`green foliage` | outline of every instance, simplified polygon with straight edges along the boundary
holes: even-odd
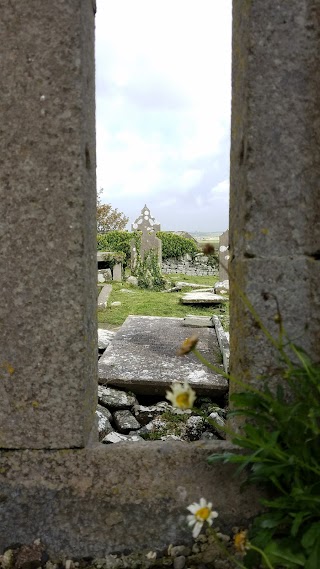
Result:
[[[144,255],[143,261],[138,253],[137,258],[137,263],[135,269],[135,275],[138,279],[138,287],[145,289],[149,289],[159,291],[165,288],[165,280],[162,275],[158,260],[158,255],[156,251],[151,250]]]
[[[100,189],[97,196],[97,233],[105,233],[109,231],[118,230],[124,230],[129,220],[130,219],[124,215],[126,214],[119,212],[117,208],[114,209],[110,204],[101,204],[100,196],[104,189]]]
[[[161,231],[157,233],[157,237],[161,239],[162,243],[162,255],[163,259],[172,258],[176,258],[184,256],[185,254],[189,254],[193,258],[199,251],[197,244],[192,240],[170,232],[165,232]]]
[[[233,435],[232,442],[244,450],[239,453],[227,453],[210,457],[208,461],[212,463],[218,460],[239,464],[240,470],[247,472],[247,482],[266,488],[269,498],[261,500],[266,512],[255,519],[249,541],[264,552],[272,566],[291,569],[302,567],[306,569],[318,569],[320,565],[320,366],[311,362],[303,351],[292,344],[288,344],[285,351],[280,344],[279,349],[284,365],[282,372],[282,381],[273,392],[264,381],[261,391],[250,388],[230,396],[234,408],[229,416],[246,418],[251,422],[244,422],[241,433]],[[246,567],[256,567],[259,557],[252,548],[247,554],[244,561]],[[287,355],[290,347],[291,358]]]
[[[131,253],[130,245],[133,238],[140,239],[139,233],[133,233],[125,231],[118,231],[110,231],[105,234],[97,234],[97,246],[98,250],[103,251],[121,252],[125,254],[125,261],[127,265],[130,259]]]
[[[120,263],[124,263],[126,257],[124,252],[111,252],[107,251],[109,252],[104,253],[102,262],[106,262],[112,268],[115,264]]]

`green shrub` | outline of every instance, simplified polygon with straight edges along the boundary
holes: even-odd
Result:
[[[162,290],[165,285],[165,280],[162,276],[158,261],[158,255],[156,251],[151,250],[145,255],[142,261],[140,255],[138,255],[137,264],[134,272],[138,280],[138,286],[141,288],[153,290]]]
[[[101,251],[121,252],[125,254],[125,259],[124,263],[128,264],[130,260],[131,252],[130,247],[131,241],[134,237],[139,240],[141,236],[136,232],[132,232],[113,230],[115,231],[110,231],[105,234],[97,234],[97,249]]]
[[[162,243],[162,255],[163,259],[183,257],[185,254],[189,254],[193,258],[199,251],[197,244],[192,240],[170,232],[165,232],[161,231],[157,233],[157,237],[161,239]]]

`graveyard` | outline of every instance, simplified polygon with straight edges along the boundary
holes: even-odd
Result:
[[[178,569],[231,569],[235,566],[278,569],[319,568],[319,355],[320,337],[319,260],[320,240],[319,209],[319,45],[317,0],[282,2],[233,0],[233,38],[229,245],[221,245],[227,261],[230,284],[230,356],[222,353],[227,343],[215,333],[222,328],[215,314],[209,327],[194,323],[189,303],[187,316],[132,315],[106,338],[98,362],[96,186],[95,68],[94,59],[95,1],[4,0],[0,30],[2,61],[0,195],[3,212],[0,225],[1,337],[0,370],[0,563],[3,569],[113,569],[163,567]],[[189,412],[182,437],[173,430],[166,441],[129,434],[149,424],[163,403],[146,401],[140,397],[163,396],[181,410],[192,409],[198,387],[201,411],[213,416],[220,429],[194,440],[199,423]],[[157,228],[147,207],[140,218],[154,249]],[[220,373],[200,367],[202,352],[209,358],[220,353]],[[139,251],[141,263],[162,278],[158,253],[152,256],[152,267]],[[245,414],[225,419],[224,397]],[[110,412],[118,422],[116,435],[109,431]],[[180,415],[165,405],[172,426]],[[194,339],[184,344],[189,335],[199,337],[199,353]],[[175,354],[182,342],[186,351],[182,357]],[[116,279],[105,286],[123,286]],[[156,291],[165,298],[176,293]]]

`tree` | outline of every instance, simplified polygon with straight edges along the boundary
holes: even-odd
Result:
[[[123,212],[119,212],[117,208],[114,209],[110,204],[101,204],[100,194],[104,191],[102,189],[98,192],[97,201],[97,233],[105,233],[109,231],[116,230],[124,230],[127,223],[128,223],[129,219]]]

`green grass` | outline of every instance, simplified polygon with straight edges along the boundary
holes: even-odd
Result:
[[[98,313],[98,321],[102,323],[106,323],[112,326],[119,326],[124,322],[128,315],[159,316],[176,317],[182,318],[189,314],[195,315],[210,316],[214,314],[224,317],[229,308],[222,305],[218,307],[205,307],[186,305],[180,303],[181,296],[186,292],[193,289],[186,287],[180,292],[165,293],[145,290],[130,286],[126,283],[112,283],[112,292],[110,296],[107,309]],[[217,279],[212,277],[196,277],[179,274],[181,275],[174,275],[174,282],[178,281],[193,282],[199,284],[207,284],[211,287]],[[112,307],[110,304],[115,301],[120,301],[122,305]],[[121,288],[128,289],[133,292],[121,292]],[[173,275],[166,275],[170,280],[173,280]]]

